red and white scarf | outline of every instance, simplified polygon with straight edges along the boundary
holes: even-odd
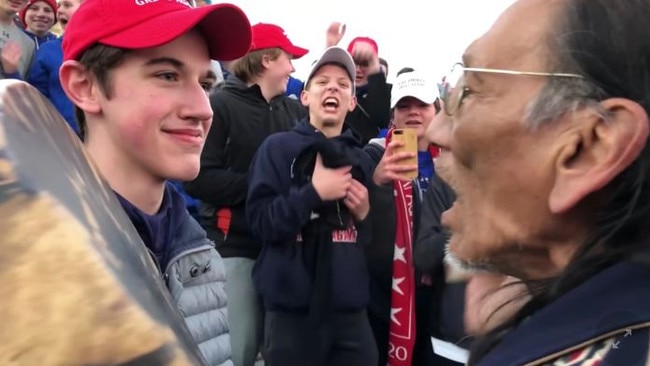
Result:
[[[391,310],[389,332],[389,345],[388,366],[411,366],[412,354],[416,338],[415,305],[415,276],[412,258],[413,208],[414,201],[413,188],[413,181],[402,181],[394,180],[393,187],[395,192],[394,199],[396,211],[396,232],[392,273]],[[392,128],[387,135],[386,145],[391,142]]]

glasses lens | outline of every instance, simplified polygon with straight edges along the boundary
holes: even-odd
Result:
[[[354,63],[359,66],[364,68],[369,66],[369,60],[359,59],[354,59]]]
[[[453,66],[451,71],[445,78],[442,89],[441,97],[444,104],[445,111],[448,115],[452,115],[457,109],[459,100],[458,95],[463,88],[462,82],[464,74],[464,66],[460,63],[458,63]]]

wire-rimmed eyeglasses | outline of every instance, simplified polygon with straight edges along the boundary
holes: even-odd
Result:
[[[497,74],[512,75],[542,76],[547,77],[564,77],[585,79],[582,75],[567,73],[556,73],[540,72],[518,71],[501,69],[479,68],[466,67],[461,63],[455,63],[450,72],[445,78],[440,89],[440,93],[444,106],[444,111],[448,116],[452,116],[459,108],[464,98],[468,93],[469,89],[465,86],[465,72],[477,72]]]

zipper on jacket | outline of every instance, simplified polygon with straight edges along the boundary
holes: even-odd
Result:
[[[208,244],[207,244],[197,247],[183,251],[171,259],[168,263],[164,273],[167,275],[167,272],[172,264],[180,258],[187,255],[205,250],[207,249],[214,248],[214,247]],[[203,239],[200,240],[203,241]]]
[[[612,337],[618,334],[622,334],[629,330],[631,331],[650,327],[650,322],[646,322],[632,325],[609,332],[588,340],[577,345],[570,347],[528,363],[523,366],[536,366],[543,365],[551,361],[553,361],[574,351],[576,351]]]
[[[344,225],[342,219],[340,207],[340,202],[336,200],[337,214],[339,222],[339,224],[342,228]]]
[[[164,274],[162,271],[161,265],[160,264],[154,253],[145,245],[144,246],[147,250],[157,269],[160,276],[164,278]]]

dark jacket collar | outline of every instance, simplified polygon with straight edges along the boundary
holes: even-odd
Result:
[[[604,270],[532,316],[504,338],[502,342],[483,358],[479,365],[484,366],[522,365],[570,348],[616,330],[625,330],[626,327],[650,321],[650,268],[641,264],[627,262],[617,264]]]
[[[225,80],[224,89],[229,91],[237,95],[245,97],[245,100],[252,101],[266,105],[274,105],[283,99],[286,98],[284,94],[280,94],[274,97],[268,103],[266,100],[258,84],[254,84],[250,86],[233,74],[228,74]]]

